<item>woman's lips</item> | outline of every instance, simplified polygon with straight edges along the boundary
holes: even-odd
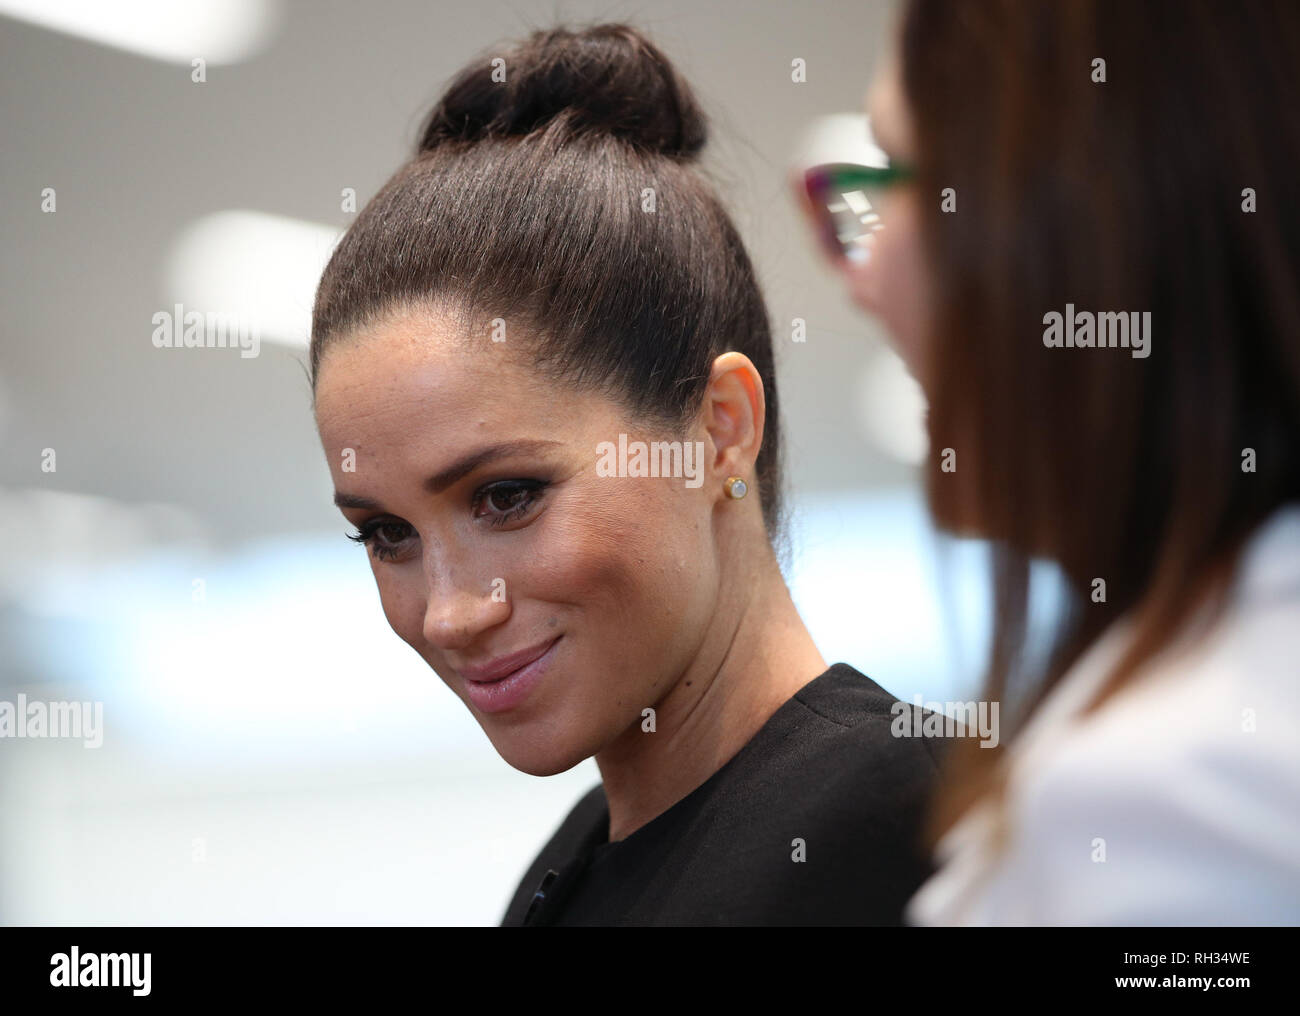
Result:
[[[501,712],[520,705],[548,669],[555,654],[555,647],[563,636],[558,636],[550,642],[498,658],[476,667],[463,667],[460,672],[465,682],[467,697],[476,708],[485,713]]]

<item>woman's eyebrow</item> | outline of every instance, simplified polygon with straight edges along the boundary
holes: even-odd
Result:
[[[482,466],[496,460],[518,455],[533,454],[562,444],[553,440],[523,439],[500,443],[468,453],[447,467],[427,479],[424,485],[427,492],[434,494],[439,493]],[[334,495],[334,503],[337,507],[370,510],[380,510],[380,504],[368,498],[336,491]]]
[[[333,500],[336,507],[364,510],[379,510],[381,506],[377,503],[367,498],[336,491]]]
[[[425,489],[430,493],[439,493],[480,467],[498,459],[519,455],[534,454],[562,444],[556,441],[535,439],[524,439],[500,443],[477,451],[469,453],[425,481]]]

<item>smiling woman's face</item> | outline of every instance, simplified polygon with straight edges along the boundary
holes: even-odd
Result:
[[[371,563],[388,622],[464,701],[506,762],[535,776],[562,772],[640,724],[641,710],[657,702],[687,667],[704,643],[720,580],[707,462],[704,485],[690,489],[682,479],[623,478],[597,475],[597,445],[626,433],[630,440],[668,440],[679,435],[647,433],[606,397],[559,387],[538,375],[511,343],[465,338],[445,315],[410,310],[329,346],[318,369],[316,419],[343,515],[368,538]]]

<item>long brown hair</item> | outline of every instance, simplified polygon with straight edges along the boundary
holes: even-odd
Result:
[[[925,374],[930,404],[929,503],[939,525],[994,540],[994,630],[985,697],[1019,703],[1022,720],[1116,618],[1132,618],[1134,639],[1092,703],[1095,709],[1186,630],[1199,629],[1222,608],[1243,543],[1270,512],[1300,497],[1300,118],[1300,8],[1293,2],[1062,2],[912,0],[901,23],[903,89],[913,119],[927,254],[934,278],[933,326]],[[1149,356],[1124,348],[1056,348],[1045,345],[1045,315],[1084,312],[1150,312]],[[1026,662],[1029,562],[1040,555],[1059,562],[1071,588],[1052,634],[1049,663],[1035,671]],[[959,740],[931,833],[938,836],[974,800],[999,787],[998,754]],[[943,189],[952,187],[957,209],[944,211]]]

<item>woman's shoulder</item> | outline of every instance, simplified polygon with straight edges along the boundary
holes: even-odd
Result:
[[[789,718],[798,724],[801,732],[799,751],[850,771],[867,769],[877,774],[890,769],[936,771],[944,745],[943,736],[930,736],[924,720],[931,715],[918,706],[903,702],[869,677],[847,664],[837,662],[818,678],[798,691],[787,706],[798,714]]]
[[[1028,729],[1012,754],[1006,805],[1009,853],[993,862],[992,825],[970,815],[939,848],[943,857],[960,862],[941,872],[917,914],[923,920],[1004,923],[1295,923],[1300,917],[1300,689],[1297,684],[1300,632],[1300,513],[1287,510],[1261,529],[1244,554],[1231,598],[1214,626],[1149,664],[1138,677],[1089,716],[1061,708]],[[1083,701],[1125,641],[1110,637],[1068,675],[1053,697],[1074,707]],[[960,882],[974,893],[975,907],[961,916],[936,901],[959,899]]]
[[[1009,816],[1015,833],[1015,855],[1002,868],[1022,882],[1022,896],[1036,900],[1032,923],[1294,923],[1300,920],[1300,739],[1296,738],[1297,709],[1274,694],[1273,674],[1236,669],[1235,662],[1220,660],[1190,666],[1180,693],[1153,685],[1062,738],[1055,752],[1022,769]]]
[[[1234,785],[1233,798],[1244,801],[1255,795],[1300,794],[1300,741],[1295,732],[1300,719],[1300,651],[1300,512],[1284,512],[1255,537],[1244,555],[1236,584],[1221,615],[1209,630],[1193,635],[1154,661],[1133,682],[1088,717],[1058,723],[1020,768],[1033,774],[1039,799],[1065,784],[1110,783],[1136,792],[1144,786],[1159,790]]]
[[[839,662],[794,694],[738,757],[719,774],[709,796],[718,820],[732,830],[778,826],[834,852],[880,859],[895,855],[908,862],[919,849],[919,832],[927,802],[939,772],[943,738],[910,736],[914,725],[908,720],[906,737],[899,731],[898,717],[916,710],[852,667]]]

